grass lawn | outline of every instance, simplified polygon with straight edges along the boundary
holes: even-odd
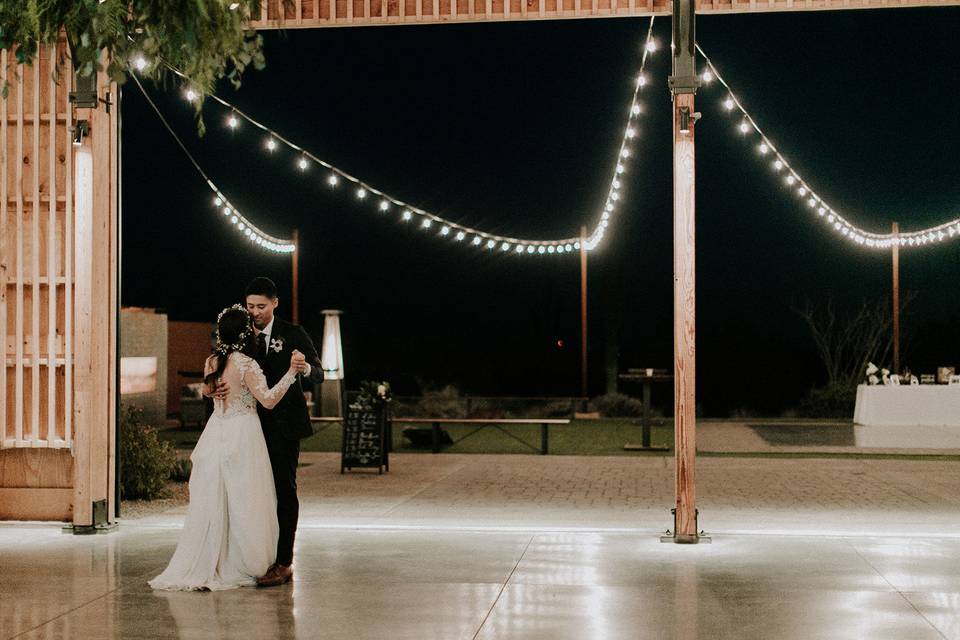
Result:
[[[652,453],[623,451],[624,444],[641,444],[641,427],[635,421],[627,419],[600,419],[596,420],[576,420],[567,425],[551,425],[549,429],[549,453],[560,455],[657,455]],[[486,427],[462,441],[442,450],[453,453],[534,453],[534,451],[492,427]],[[313,436],[301,441],[301,451],[341,451],[341,426],[338,422],[319,425],[319,431]],[[181,449],[192,449],[201,433],[195,429],[169,429],[158,432],[159,437]],[[540,451],[540,425],[513,425],[502,428]],[[652,445],[657,446],[673,446],[673,424],[654,425],[652,432]],[[413,449],[402,435],[403,424],[394,422],[393,447],[394,452],[430,453],[429,449]],[[442,426],[455,442],[476,428],[469,426]]]
[[[549,454],[558,455],[672,456],[674,451],[647,452],[623,451],[624,444],[641,444],[641,428],[635,420],[608,418],[595,420],[574,420],[568,425],[551,425],[549,433]],[[534,447],[529,448],[493,427],[487,427],[459,442],[441,450],[449,453],[528,454],[538,453],[540,444],[540,425],[504,426],[504,429]],[[899,459],[960,461],[960,456],[953,454],[913,454],[901,451],[888,453],[828,452],[812,450],[805,452],[759,451],[755,452],[698,452],[699,457],[771,458]],[[341,423],[326,423],[311,437],[301,441],[301,451],[337,452],[341,450]],[[198,429],[166,429],[158,432],[159,438],[182,450],[191,450],[202,432]],[[654,425],[652,431],[652,445],[662,447],[673,447],[673,423],[666,419],[664,424]],[[402,435],[403,423],[394,422],[393,444],[395,452],[430,454],[430,449],[413,449]],[[455,442],[476,428],[468,426],[442,426]]]

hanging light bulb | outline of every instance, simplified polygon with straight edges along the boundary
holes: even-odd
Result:
[[[728,97],[724,101],[723,105],[725,109],[729,111],[733,109],[735,105],[733,99]]]
[[[235,115],[231,114],[227,120],[227,125],[232,129],[236,129],[239,124],[239,122]]]
[[[645,48],[646,51],[652,53],[657,50],[657,46],[655,40],[651,38],[646,41]]]
[[[327,180],[328,184],[332,187],[337,185],[339,180],[337,175],[335,174],[331,174],[328,178]]]
[[[356,195],[358,199],[363,199],[367,196],[367,191],[363,188],[358,188],[356,192]]]
[[[769,151],[769,146],[765,143],[761,143],[758,148],[759,148],[759,152],[764,155],[768,153]]]
[[[135,69],[139,72],[144,71],[148,65],[147,60],[143,56],[138,54],[133,60],[133,65]]]
[[[704,83],[708,84],[712,82],[714,78],[713,73],[709,69],[705,69],[702,74],[702,79]]]
[[[193,88],[189,88],[185,90],[184,95],[187,101],[192,102],[196,101],[199,97],[197,92]]]
[[[742,134],[746,134],[749,130],[749,124],[745,121],[741,122],[739,126],[739,130]]]
[[[302,171],[306,170],[308,167],[308,162],[306,158],[302,157],[298,160],[297,164],[298,168]]]
[[[407,221],[411,220],[412,218],[412,212],[408,210],[405,210],[402,215],[402,220]]]
[[[381,200],[379,207],[380,211],[385,212],[389,209],[389,204],[387,200]]]
[[[268,138],[265,144],[267,150],[271,152],[275,151],[277,144],[274,138],[270,137],[271,138]]]

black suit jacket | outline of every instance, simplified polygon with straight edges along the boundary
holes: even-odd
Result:
[[[306,379],[315,384],[323,381],[323,372],[318,355],[311,339],[303,328],[275,317],[266,356],[258,354],[257,359],[260,363],[269,386],[273,387],[289,369],[291,354],[295,349],[303,353],[311,367],[310,376]],[[297,380],[291,385],[282,399],[272,410],[267,410],[258,404],[258,411],[268,444],[279,436],[289,440],[295,440],[309,437],[313,432],[305,399],[303,393],[302,380],[305,376],[298,376]]]

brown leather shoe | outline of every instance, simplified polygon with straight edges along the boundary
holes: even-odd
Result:
[[[270,567],[265,575],[257,579],[257,586],[262,587],[269,587],[282,585],[293,580],[292,565],[283,565],[275,564]]]

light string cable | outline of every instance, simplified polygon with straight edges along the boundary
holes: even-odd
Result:
[[[266,250],[278,253],[291,253],[296,249],[292,240],[280,238],[271,235],[256,226],[235,207],[212,181],[180,139],[142,85],[136,74],[130,74],[137,86],[164,126],[174,139],[197,171],[203,178],[214,194],[213,204],[217,207],[223,217],[252,243]]]
[[[416,219],[423,230],[438,229],[437,236],[470,246],[519,254],[550,254],[571,252],[580,249],[580,239],[576,237],[557,239],[525,239],[495,234],[470,227],[412,205],[375,187],[318,156],[257,120],[218,95],[212,93],[205,95],[229,110],[226,123],[229,128],[237,129],[241,118],[268,135],[264,144],[267,151],[274,152],[281,143],[297,153],[296,167],[301,171],[306,171],[312,162],[328,170],[326,182],[332,189],[344,181],[354,184],[356,200],[377,200],[378,212],[388,214],[395,208],[399,209],[399,220],[407,223]],[[586,248],[590,250],[596,248],[605,233],[617,204],[622,203],[622,175],[626,170],[627,161],[633,154],[629,144],[637,135],[635,123],[642,111],[637,99],[638,91],[647,84],[644,72],[648,57],[657,48],[652,36],[654,17],[651,16],[644,43],[640,70],[636,80],[628,112],[627,122],[618,152],[617,162],[603,209],[593,230],[587,237]],[[200,98],[199,92],[190,86],[190,78],[177,69],[164,62],[169,69],[185,81],[184,97],[191,102]],[[134,66],[141,70],[148,63],[139,57],[134,60]],[[225,200],[219,191],[216,197]]]
[[[739,111],[742,118],[737,126],[740,133],[745,135],[752,130],[760,137],[758,149],[760,155],[771,159],[771,167],[775,173],[783,176],[784,185],[792,190],[795,196],[803,202],[822,220],[849,241],[867,247],[883,249],[898,244],[902,246],[919,246],[960,237],[960,218],[921,230],[895,233],[879,233],[868,231],[855,225],[830,206],[790,164],[784,155],[773,143],[742,104],[714,64],[697,43],[697,50],[703,58],[707,68],[700,76],[706,85],[715,79],[728,91],[723,105],[727,112]]]
[[[642,110],[637,98],[640,90],[648,84],[644,72],[649,55],[657,50],[656,43],[653,37],[653,29],[655,17],[651,15],[644,43],[640,68],[635,82],[626,124],[619,148],[617,162],[610,184],[604,206],[597,223],[587,240],[586,245],[587,250],[593,250],[598,246],[604,235],[617,205],[621,203],[621,191],[622,183],[620,178],[626,169],[625,164],[632,155],[630,143],[638,134],[636,127],[636,122]]]

